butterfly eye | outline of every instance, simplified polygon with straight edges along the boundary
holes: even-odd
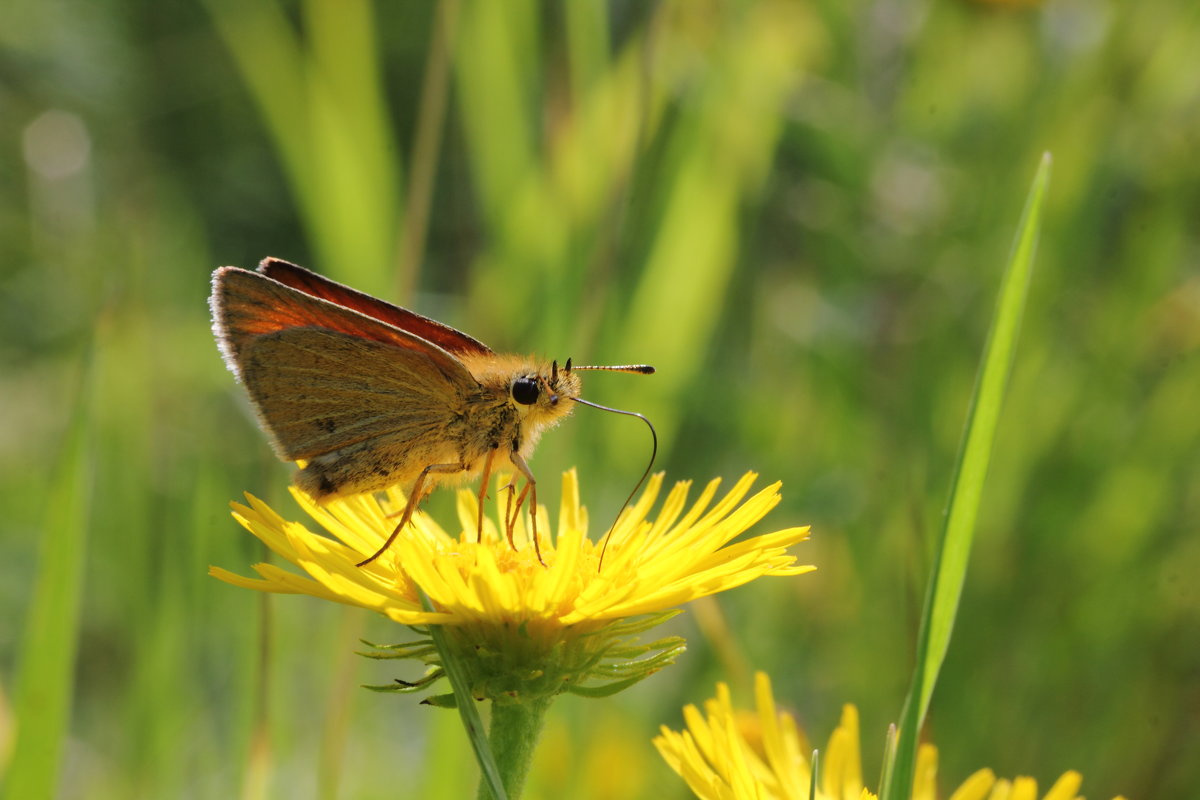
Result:
[[[511,395],[516,402],[525,405],[531,405],[537,402],[540,392],[536,379],[531,377],[522,377],[515,380],[511,387]]]

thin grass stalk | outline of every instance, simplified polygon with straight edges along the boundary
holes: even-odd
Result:
[[[919,736],[936,681],[947,650],[964,582],[976,519],[1003,400],[1015,358],[1022,313],[1032,272],[1044,197],[1049,178],[1050,158],[1046,153],[1032,183],[1002,283],[971,402],[932,569],[918,635],[916,667],[902,713],[894,764],[889,769],[890,780],[883,790],[883,800],[897,800],[911,796]]]
[[[410,172],[401,224],[395,280],[396,295],[403,303],[413,296],[425,256],[430,215],[449,97],[451,56],[454,51],[460,0],[439,0],[435,14],[434,28],[425,67],[415,136],[410,161]]]
[[[83,589],[93,471],[93,455],[91,355],[83,366],[70,423],[48,495],[36,576],[18,663],[13,709],[18,732],[1,795],[5,800],[56,796],[70,723]]]

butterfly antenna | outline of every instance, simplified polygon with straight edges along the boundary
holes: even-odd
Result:
[[[656,372],[655,367],[648,365],[599,365],[577,366],[572,365],[569,358],[563,369],[568,372],[574,370],[597,370],[644,374],[648,375]],[[604,409],[606,410],[615,411],[614,409]],[[629,413],[627,412],[617,412],[620,413]]]
[[[635,417],[642,420],[648,427],[652,436],[652,453],[647,466],[637,484],[621,506],[608,533],[605,538],[599,561],[598,570],[602,567],[604,557],[612,531],[621,515],[645,482],[653,466],[658,447],[657,436],[654,426],[645,416],[640,413],[612,408],[576,397],[573,401],[595,408],[613,413]],[[643,370],[650,370],[646,374],[653,374],[653,368],[642,365],[634,367],[587,367],[591,369],[614,369],[620,371],[639,372]],[[584,369],[582,366],[574,369]]]

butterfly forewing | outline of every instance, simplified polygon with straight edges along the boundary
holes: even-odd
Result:
[[[333,331],[308,327],[286,329],[250,340],[243,353],[243,381],[266,429],[273,435],[279,454],[288,460],[311,459],[364,441],[385,437],[416,442],[442,433],[462,413],[467,397],[475,384],[466,371],[447,374],[433,367],[427,352],[367,340]]]
[[[430,341],[449,352],[459,354],[490,354],[492,350],[469,335],[429,318],[358,291],[294,264],[275,258],[266,258],[259,264],[258,272],[306,294],[349,308]]]

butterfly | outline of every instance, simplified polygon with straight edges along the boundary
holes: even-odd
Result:
[[[243,385],[276,454],[283,460],[303,463],[293,477],[296,485],[317,501],[404,485],[408,499],[399,522],[383,546],[357,565],[365,566],[385,552],[408,522],[423,497],[438,486],[481,476],[478,528],[481,532],[483,501],[490,475],[502,471],[523,476],[526,484],[514,504],[511,486],[506,523],[510,545],[517,514],[528,496],[531,504],[533,539],[538,558],[536,481],[527,461],[542,434],[570,414],[576,402],[646,419],[639,414],[599,406],[581,398],[580,370],[601,370],[653,374],[648,365],[576,366],[517,355],[498,354],[478,340],[447,325],[353,289],[289,262],[267,257],[255,272],[227,265],[213,272],[211,303],[214,334],[226,364]]]

